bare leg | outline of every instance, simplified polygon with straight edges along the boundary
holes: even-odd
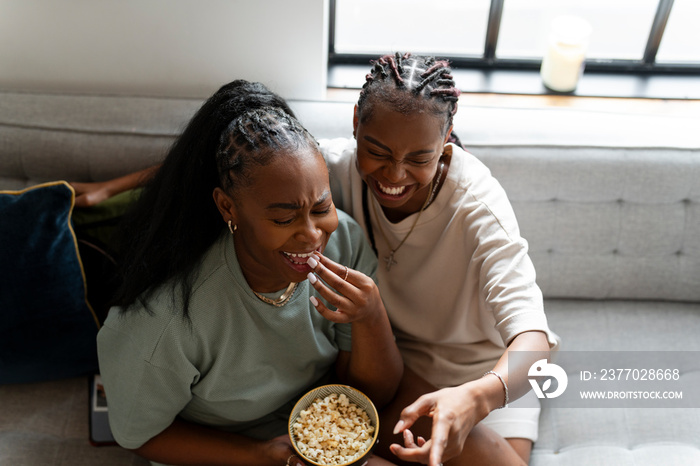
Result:
[[[513,448],[509,442],[491,429],[478,423],[472,430],[466,440],[464,448],[459,456],[445,463],[445,466],[488,465],[509,465],[526,466],[527,464],[518,454]]]
[[[532,444],[528,439],[514,439],[506,440],[491,429],[478,423],[472,430],[466,440],[461,454],[445,463],[445,466],[478,465],[527,465]],[[395,399],[380,412],[380,424],[379,441],[375,450],[376,454],[399,464],[415,464],[413,463],[404,463],[391,453],[389,446],[393,443],[403,444],[402,434],[394,435],[392,431],[400,416],[401,411],[423,394],[431,392],[437,389],[406,367]],[[430,418],[422,417],[410,428],[415,436],[421,436],[427,440],[431,437],[432,423]]]
[[[531,440],[523,438],[509,438],[505,440],[507,440],[511,446],[525,462],[527,464],[529,464],[530,457],[533,444]]]
[[[362,466],[395,466],[395,464],[385,459],[380,457],[373,454],[369,458]],[[294,455],[295,456],[290,457],[290,461],[287,462],[288,465],[293,466],[299,464],[308,464],[300,462],[303,460],[297,461],[298,456]]]
[[[372,455],[369,460],[366,464],[366,466],[395,466],[395,463],[390,462],[378,456],[374,455]]]
[[[393,432],[394,427],[398,421],[402,410],[407,406],[415,401],[420,395],[437,390],[436,388],[420,377],[407,367],[405,367],[402,379],[395,397],[392,402],[380,411],[380,426],[377,446],[374,453],[392,461],[400,461],[390,450],[389,446],[393,443],[403,444],[403,438],[401,434],[395,435]],[[422,417],[411,427],[411,431],[428,439],[431,431],[432,423],[429,418]],[[427,436],[423,435],[424,432],[428,432]]]

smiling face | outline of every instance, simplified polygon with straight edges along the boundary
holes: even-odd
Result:
[[[224,219],[230,218],[238,227],[234,235],[234,242],[239,261],[245,277],[252,289],[259,292],[273,292],[284,288],[291,282],[301,282],[312,269],[305,263],[313,251],[323,252],[331,234],[338,227],[338,218],[331,196],[328,170],[323,158],[315,148],[306,145],[292,153],[283,151],[275,156],[269,164],[252,168],[250,182],[236,190],[230,197],[219,190],[214,196]]]
[[[405,216],[420,210],[429,195],[431,181],[435,177],[439,161],[447,138],[444,119],[429,113],[412,113],[406,114],[393,110],[388,105],[374,104],[370,117],[363,121],[355,116],[355,135],[357,142],[357,170],[387,214],[393,213]]]

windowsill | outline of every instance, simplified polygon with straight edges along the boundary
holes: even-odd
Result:
[[[538,71],[528,70],[494,70],[472,69],[454,69],[453,74],[458,87],[465,93],[511,94],[549,96],[558,95],[569,96],[658,99],[700,99],[700,76],[687,74],[669,74],[647,75],[617,74],[598,72],[584,72],[575,91],[571,93],[558,93],[549,90],[543,85]],[[365,76],[369,70],[369,66],[361,65],[330,65],[328,72],[328,88],[359,89],[365,81]]]

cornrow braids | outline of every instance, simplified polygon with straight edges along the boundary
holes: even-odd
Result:
[[[226,190],[246,184],[248,172],[251,166],[263,166],[269,163],[272,158],[280,149],[300,147],[304,145],[316,146],[316,141],[296,119],[277,107],[262,107],[245,112],[231,122],[221,135],[218,149],[216,153],[216,163],[221,185]]]
[[[399,87],[404,86],[404,81],[401,75],[402,70],[403,72],[403,67],[400,61],[400,59],[397,54],[397,60],[394,60],[394,57],[390,56],[389,55],[387,60],[393,76],[395,81]]]
[[[358,102],[358,111],[361,122],[371,118],[372,106],[380,102],[388,103],[397,111],[408,114],[422,108],[426,108],[435,115],[445,116],[445,131],[451,126],[453,117],[457,110],[458,99],[461,93],[456,87],[448,61],[424,56],[414,56],[409,53],[402,54],[398,53],[391,55],[385,55],[373,61],[371,71],[366,76],[366,81],[362,88]]]

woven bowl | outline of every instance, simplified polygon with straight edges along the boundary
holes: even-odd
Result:
[[[376,408],[370,399],[360,391],[350,386],[337,384],[318,386],[301,397],[294,407],[289,417],[288,429],[294,450],[304,461],[315,466],[329,466],[306,457],[300,450],[294,435],[293,426],[299,417],[301,411],[309,408],[315,399],[319,398],[323,399],[332,394],[344,394],[349,400],[367,413],[371,423],[375,428],[370,446],[367,449],[360,457],[338,466],[360,466],[365,463],[370,455],[373,448],[376,443],[379,429],[379,418]]]

